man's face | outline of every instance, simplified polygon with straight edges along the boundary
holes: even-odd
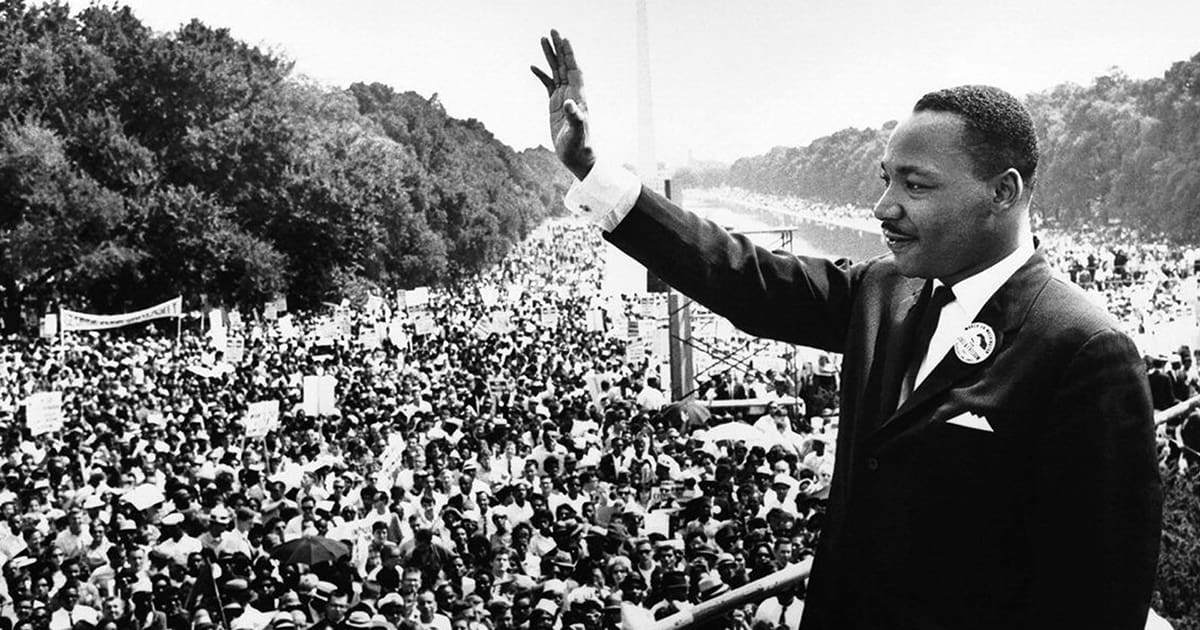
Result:
[[[348,598],[343,595],[338,595],[330,598],[325,607],[325,618],[334,625],[341,620],[345,613],[348,607]]]
[[[884,239],[902,273],[910,277],[937,278],[951,284],[980,270],[998,259],[1007,243],[998,238],[998,217],[990,212],[995,194],[988,182],[977,178],[973,171],[974,164],[963,142],[963,120],[955,114],[925,111],[912,115],[897,126],[887,144],[881,166],[886,187],[873,212],[882,223]]]
[[[418,601],[418,609],[423,619],[431,619],[437,608],[435,595],[431,592],[427,591],[420,594]]]

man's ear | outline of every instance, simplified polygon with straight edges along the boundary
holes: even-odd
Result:
[[[1025,188],[1023,179],[1018,171],[1014,168],[1010,168],[995,176],[990,183],[993,194],[992,202],[998,211],[1006,211],[1012,208],[1022,199]]]

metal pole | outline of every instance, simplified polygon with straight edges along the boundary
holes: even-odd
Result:
[[[798,563],[792,564],[772,574],[733,590],[712,600],[700,603],[690,610],[677,613],[658,621],[646,630],[694,630],[706,622],[744,604],[761,600],[773,595],[790,589],[810,575],[812,566],[812,557]]]

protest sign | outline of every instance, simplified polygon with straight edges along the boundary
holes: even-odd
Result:
[[[604,332],[604,312],[600,309],[590,309],[587,313],[587,330],[590,332]]]
[[[645,514],[642,531],[646,535],[657,533],[669,538],[671,536],[670,525],[670,513],[663,511],[653,511]]]
[[[225,361],[233,365],[238,365],[243,362],[245,355],[245,341],[243,337],[237,336],[227,338],[224,357]]]
[[[381,343],[381,339],[375,327],[361,327],[358,341],[361,346],[366,349],[372,350],[380,347]]]
[[[404,292],[404,302],[408,308],[419,307],[427,305],[430,299],[429,287],[418,287]]]
[[[337,379],[331,375],[310,375],[303,378],[303,393],[302,410],[309,416],[331,415],[337,413],[335,392]]]
[[[640,341],[629,342],[626,348],[626,358],[629,363],[635,365],[639,364],[646,358],[646,348],[644,343]]]
[[[399,348],[407,348],[408,344],[408,337],[404,330],[403,321],[397,318],[387,324],[387,335],[392,344]]]
[[[293,339],[296,335],[296,329],[291,315],[289,314],[278,317],[277,325],[280,336],[285,339]]]
[[[481,301],[484,306],[489,308],[498,304],[500,297],[499,290],[493,286],[489,285],[481,285],[479,288],[479,292]]]
[[[424,315],[417,318],[414,322],[414,334],[420,336],[432,334],[434,332],[435,322],[431,316]]]
[[[63,331],[73,331],[96,330],[115,328],[166,317],[182,317],[182,298],[178,297],[149,308],[134,312],[115,315],[99,315],[60,309],[60,324]]]
[[[505,310],[493,312],[491,316],[491,327],[492,331],[498,334],[507,334],[513,331],[512,316],[511,312]]]
[[[247,438],[260,438],[266,436],[268,432],[278,428],[279,412],[279,400],[250,403],[243,421]]]
[[[31,434],[35,436],[60,431],[63,425],[62,396],[62,391],[53,391],[51,392],[39,392],[32,395],[26,400],[26,422]]]
[[[40,337],[43,338],[53,338],[58,332],[58,318],[56,314],[45,314],[41,320],[39,329]]]

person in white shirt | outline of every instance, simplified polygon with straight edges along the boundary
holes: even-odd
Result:
[[[641,411],[650,412],[657,412],[669,402],[660,387],[658,378],[651,376],[646,379],[646,384],[636,396],[635,401]]]
[[[100,615],[99,610],[79,603],[79,583],[75,581],[70,581],[62,587],[60,595],[62,606],[53,612],[50,619],[50,630],[72,630],[77,622],[86,622],[94,626],[98,623]]]
[[[754,623],[764,622],[775,628],[782,630],[798,630],[803,612],[805,602],[790,591],[785,591],[777,596],[768,598],[760,603],[753,618]]]

